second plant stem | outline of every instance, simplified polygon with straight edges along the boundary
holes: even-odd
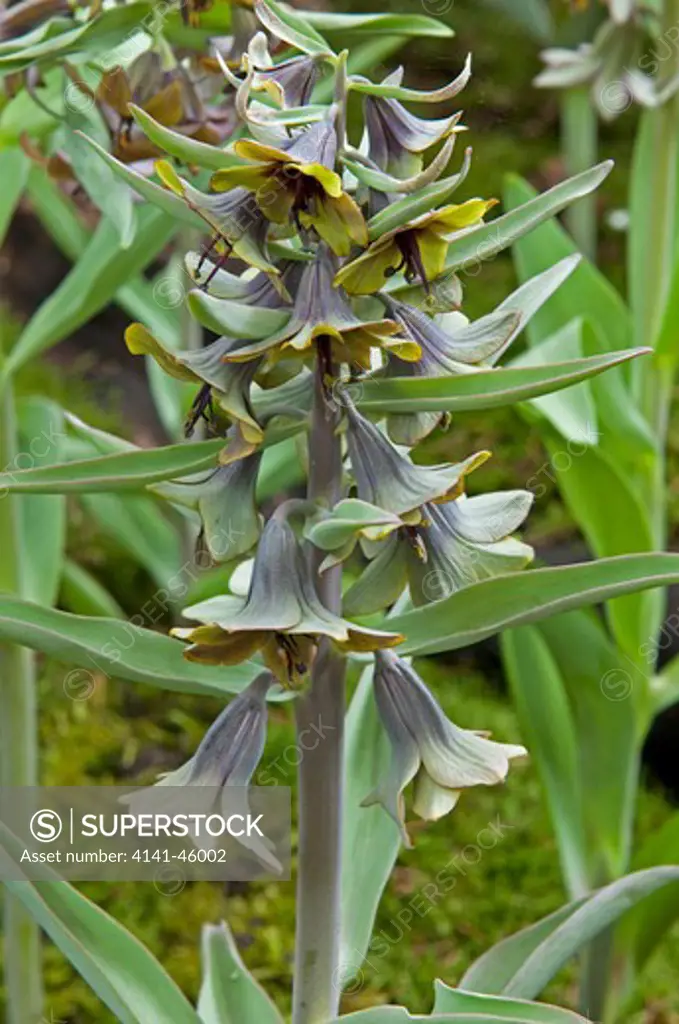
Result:
[[[37,784],[37,722],[34,654],[28,649],[9,644],[0,646],[0,781],[3,786],[33,786]],[[4,901],[4,968],[7,993],[7,1024],[23,1024],[41,1019],[42,1005],[40,938],[37,925],[16,899],[6,894]],[[0,497],[0,592],[21,596],[23,588],[22,555],[25,541],[22,535],[21,498],[6,493]],[[12,381],[0,379],[0,466],[11,468],[18,453],[17,427]]]
[[[324,639],[320,645],[308,691],[295,701],[297,736],[310,728],[323,737],[315,749],[306,749],[299,767],[299,822],[295,964],[293,994],[293,1024],[323,1024],[337,1016],[340,993],[339,974],[343,784],[343,732],[345,708],[345,662]],[[326,393],[327,380],[332,374],[328,339],[321,339],[318,344],[313,411],[309,445],[309,499],[331,507],[341,498],[342,476],[341,442],[337,434],[339,412]],[[341,567],[333,568],[319,576],[318,569],[323,556],[313,548],[310,554],[310,569],[322,602],[331,612],[341,612]]]

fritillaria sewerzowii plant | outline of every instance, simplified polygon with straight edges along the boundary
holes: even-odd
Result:
[[[337,33],[448,34],[430,18],[386,13],[362,16],[301,12],[273,0],[256,0],[251,11],[239,4],[229,40],[215,34],[205,54],[189,33],[213,13],[193,4],[145,27],[139,52],[124,39],[101,61],[87,49],[114,16],[127,27],[135,4],[93,11],[66,25],[49,20],[0,46],[18,87],[45,105],[34,45],[96,123],[72,115],[46,143],[24,138],[22,153],[59,177],[79,179],[102,215],[98,231],[131,252],[99,259],[116,291],[132,278],[119,300],[136,316],[124,335],[129,352],[149,358],[179,391],[155,389],[183,406],[183,442],[146,451],[70,419],[71,431],[96,450],[47,471],[40,467],[0,475],[7,494],[141,490],[180,509],[207,557],[233,571],[226,590],[186,607],[172,641],[136,624],[134,645],[123,653],[110,643],[110,621],[32,606],[11,574],[2,579],[1,636],[79,663],[85,650],[119,677],[174,689],[236,693],[188,762],[158,784],[225,787],[249,784],[265,747],[267,697],[286,695],[300,735],[321,720],[327,732],[299,765],[296,944],[292,1004],[293,1024],[325,1024],[337,1018],[342,988],[368,951],[377,905],[401,845],[409,845],[408,810],[428,822],[452,813],[463,790],[500,783],[525,748],[469,730],[449,720],[409,660],[411,656],[455,649],[515,625],[677,578],[676,557],[652,554],[524,573],[533,551],[516,536],[534,500],[528,490],[483,493],[483,466],[490,452],[457,451],[454,419],[466,411],[534,399],[614,368],[646,350],[592,351],[498,364],[527,323],[573,271],[578,258],[567,258],[533,276],[494,310],[472,323],[462,313],[466,274],[599,185],[610,165],[595,167],[493,220],[494,198],[469,194],[470,149],[457,158],[463,115],[450,109],[472,73],[469,58],[449,84],[428,92],[410,88],[402,68],[373,81]],[[203,991],[195,1011],[158,963],[117,924],[63,882],[7,883],[7,888],[58,944],[121,1021],[148,1024],[282,1021],[277,1009],[247,972],[227,928],[205,927]],[[676,869],[641,871],[489,951],[453,989],[440,984],[431,1020],[583,1021],[576,1013],[532,1002],[563,963],[634,901],[677,878]],[[146,301],[139,271],[179,232],[193,247],[184,256],[181,328]],[[276,508],[258,502],[268,472],[302,440],[306,495],[296,495],[288,478]],[[49,334],[30,324],[4,362],[4,387],[24,360],[62,337],[63,320]],[[448,429],[452,462],[423,466],[411,450],[438,428]],[[367,1024],[414,1019],[404,1008],[373,1008],[346,1018]],[[11,1024],[27,1024],[17,985],[10,1006]],[[347,713],[345,674],[364,668]],[[87,297],[65,329],[90,317],[98,304]],[[5,35],[15,35],[17,15],[4,21]],[[467,478],[474,472],[478,494],[467,496]],[[11,838],[2,833],[2,856],[11,856]],[[381,747],[383,760],[361,756]]]

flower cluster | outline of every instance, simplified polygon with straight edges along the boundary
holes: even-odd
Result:
[[[442,412],[389,413],[384,422],[363,415],[360,399],[362,379],[450,377],[491,369],[522,327],[521,311],[506,307],[471,323],[457,310],[462,290],[454,278],[448,305],[432,304],[432,286],[452,277],[446,263],[450,244],[480,227],[495,201],[476,197],[453,201],[469,170],[469,150],[458,171],[446,176],[462,126],[459,111],[428,119],[414,116],[408,104],[449,104],[470,78],[469,60],[453,83],[429,93],[405,88],[401,68],[377,83],[347,72],[346,53],[335,54],[322,36],[266,0],[255,0],[259,24],[239,62],[214,54],[224,76],[226,97],[240,120],[238,139],[225,149],[213,148],[202,172],[193,165],[205,151],[182,143],[181,132],[171,133],[170,157],[155,164],[165,202],[177,203],[210,235],[202,250],[186,257],[189,310],[217,338],[198,351],[171,350],[143,324],[132,324],[125,336],[130,352],[153,357],[168,374],[196,387],[186,426],[226,440],[216,470],[158,486],[155,492],[198,513],[207,549],[215,559],[234,564],[255,549],[246,589],[212,597],[184,611],[194,625],[174,629],[190,661],[227,666],[249,659],[261,661],[283,687],[304,688],[320,644],[346,652],[376,652],[375,697],[395,754],[392,769],[368,800],[381,802],[403,828],[403,788],[416,779],[415,812],[432,819],[452,808],[462,787],[499,781],[522,748],[493,743],[449,723],[412,668],[388,651],[404,639],[392,630],[355,623],[355,616],[385,612],[407,589],[416,606],[433,598],[423,582],[431,571],[446,574],[452,591],[527,564],[533,552],[512,536],[528,514],[532,495],[522,491],[466,497],[466,478],[490,456],[482,450],[449,464],[420,465],[408,453],[446,419]],[[256,502],[257,477],[265,448],[309,427],[311,409],[332,423],[341,445],[342,478],[335,503],[286,501],[263,523]],[[363,568],[344,596],[343,615],[326,607],[310,550],[322,551],[321,576],[348,561]],[[352,93],[362,100],[364,135],[355,147],[346,134],[347,103]],[[187,782],[202,774],[218,777],[219,766],[208,762],[222,747],[212,742],[187,769]],[[236,701],[217,729],[228,730],[241,705]],[[314,103],[318,86],[329,102]],[[260,744],[260,716],[252,742]]]

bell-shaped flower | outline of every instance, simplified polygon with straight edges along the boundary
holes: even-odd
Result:
[[[427,504],[421,508],[421,523],[396,530],[379,547],[363,573],[345,594],[344,607],[347,614],[356,615],[369,614],[394,603],[408,583],[412,602],[419,606],[448,596],[474,583],[523,568],[533,559],[533,549],[511,536],[523,523],[532,505],[533,495],[527,490],[488,493],[470,498],[464,495],[444,504]]]
[[[174,629],[172,634],[191,643],[184,655],[190,660],[211,664],[233,665],[261,651],[265,664],[283,685],[300,686],[306,678],[321,637],[327,637],[341,650],[370,651],[399,643],[401,635],[361,627],[338,616],[326,609],[318,598],[312,578],[294,532],[279,510],[266,524],[257,549],[247,596],[228,595],[212,598],[185,610],[185,616],[201,623],[199,627]]]
[[[458,464],[427,466],[415,465],[408,457],[397,450],[375,424],[360,414],[347,399],[347,442],[352,473],[355,481],[358,496],[361,500],[395,515],[407,517],[415,524],[421,520],[420,508],[428,502],[452,500],[462,489],[465,476],[484,462],[491,454],[486,451],[478,452]]]
[[[383,295],[382,298],[390,315],[400,326],[405,335],[418,343],[422,352],[419,360],[407,364],[394,352],[387,363],[386,374],[393,377],[431,377],[457,375],[472,372],[504,348],[518,327],[520,314],[509,311],[489,314],[470,324],[461,314],[449,314],[432,319],[420,309]],[[444,413],[424,413],[391,414],[387,420],[388,435],[397,443],[412,447],[424,438],[444,417]],[[453,316],[455,326],[451,329],[446,326]]]
[[[460,231],[479,224],[488,210],[495,204],[496,200],[471,199],[461,204],[452,204],[420,215],[376,238],[362,254],[342,266],[335,279],[336,284],[352,294],[374,294],[384,286],[386,280],[402,270],[407,282],[419,279],[426,287],[444,272],[446,255],[451,238]]]
[[[251,191],[260,213],[273,223],[286,225],[291,221],[304,229],[311,229],[339,255],[348,255],[352,243],[367,245],[367,228],[360,208],[343,189],[340,176],[334,169],[337,151],[337,137],[335,125],[336,110],[331,107],[329,117],[299,133],[279,147],[248,139],[238,140],[234,146],[235,152],[249,163],[217,171],[211,178],[211,187],[218,193],[241,188]]]
[[[227,562],[247,554],[256,544],[260,534],[261,518],[257,508],[256,489],[261,453],[256,452],[246,457],[235,460],[207,474],[203,472],[180,480],[152,485],[150,489],[171,502],[197,511],[201,521],[201,532],[211,558],[217,562]]]
[[[270,262],[265,250],[268,222],[246,188],[237,188],[227,194],[219,193],[204,193],[179,176],[169,162],[161,160],[156,163],[156,171],[166,187],[184,199],[189,208],[202,218],[215,234],[208,251],[222,244],[224,248],[220,258],[220,265],[232,253],[248,264],[275,276],[279,275],[279,269]]]
[[[199,418],[209,418],[214,400],[227,416],[239,425],[245,441],[255,446],[260,444],[263,438],[263,429],[255,417],[250,400],[250,388],[259,364],[256,360],[232,364],[225,362],[226,357],[244,343],[235,339],[222,337],[201,349],[177,352],[165,346],[141,324],[136,323],[129,326],[125,333],[125,340],[130,353],[151,356],[165,372],[176,379],[199,384],[199,392],[187,419],[186,430],[189,435]]]
[[[317,252],[315,260],[304,267],[297,289],[292,314],[284,328],[269,337],[238,348],[226,357],[230,362],[251,359],[276,350],[286,349],[309,354],[316,339],[321,337],[330,338],[334,357],[338,361],[357,365],[370,370],[372,349],[379,348],[397,353],[404,360],[419,358],[420,348],[416,342],[398,336],[398,325],[393,320],[365,321],[356,316],[345,293],[332,283],[338,268],[336,258],[326,246],[321,246]]]
[[[318,61],[314,57],[304,54],[291,57],[275,63],[270,55],[265,34],[258,32],[250,41],[245,63],[254,69],[250,87],[252,91],[265,91],[278,106],[285,109],[306,106],[310,101],[312,92],[318,77],[319,69]]]
[[[413,812],[425,820],[437,820],[453,810],[463,789],[479,785],[493,785],[505,781],[511,759],[526,756],[526,749],[519,745],[493,742],[483,734],[461,728],[448,719],[431,693],[410,665],[390,652],[377,652],[373,684],[377,709],[391,746],[391,762],[389,770],[363,802],[363,807],[380,803],[398,825],[405,845],[412,846],[405,824],[405,788],[414,780]]]
[[[158,787],[196,787],[194,810],[208,814],[221,808],[229,813],[249,811],[247,790],[264,750],[267,724],[267,694],[272,682],[270,672],[263,672],[228,704],[209,728],[192,757],[177,769],[164,774],[154,786],[123,798],[124,802],[136,813],[160,809],[162,793],[158,793]],[[280,871],[280,865],[266,839],[252,835],[238,840],[274,871]],[[195,844],[203,848],[215,844],[202,836],[194,838]],[[168,810],[174,797],[168,796]]]
[[[454,115],[440,119],[423,119],[412,114],[394,97],[365,94],[364,111],[369,156],[381,170],[400,177],[407,177],[417,172],[421,166],[421,154],[455,130],[460,115]],[[471,62],[468,58],[462,73],[445,88],[431,92],[416,92],[412,90],[403,90],[404,95],[420,103],[444,102],[451,99],[461,91],[467,83],[471,74]],[[403,68],[399,66],[380,83],[386,93],[391,89],[398,95],[402,84]]]

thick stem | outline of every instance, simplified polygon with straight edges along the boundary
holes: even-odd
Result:
[[[0,649],[0,779],[3,786],[31,786],[37,784],[37,717],[35,691],[35,663],[33,651],[13,645],[2,645]],[[7,991],[8,1024],[26,1024],[40,1019],[42,1006],[40,936],[36,923],[16,900],[6,894],[4,902],[4,966]],[[0,592],[22,595],[22,573],[21,558],[23,547],[20,513],[20,498],[6,494],[0,497]],[[12,466],[18,450],[13,391],[11,381],[5,381],[0,394],[0,467]]]
[[[309,730],[323,737],[314,749],[307,745],[299,769],[299,833],[295,967],[293,995],[293,1024],[323,1024],[337,1015],[340,994],[339,973],[342,823],[343,733],[345,706],[344,679],[345,661],[323,640],[313,671],[310,689],[296,701],[296,724],[298,737]],[[341,496],[341,444],[336,432],[339,412],[325,400],[323,375],[330,369],[327,349],[320,343],[317,363],[314,405],[309,448],[309,499],[326,501],[331,507]],[[341,568],[337,567],[316,578],[319,597],[330,610],[339,612],[341,607]],[[316,574],[322,555],[314,549],[309,556],[312,572]]]
[[[565,90],[561,95],[561,124],[562,148],[568,177],[573,176],[593,166],[597,159],[598,126],[597,115],[590,98],[589,91],[585,86]],[[566,211],[566,220],[569,231],[582,253],[592,261],[596,262],[597,236],[596,209],[596,194],[592,194],[580,200]]]

